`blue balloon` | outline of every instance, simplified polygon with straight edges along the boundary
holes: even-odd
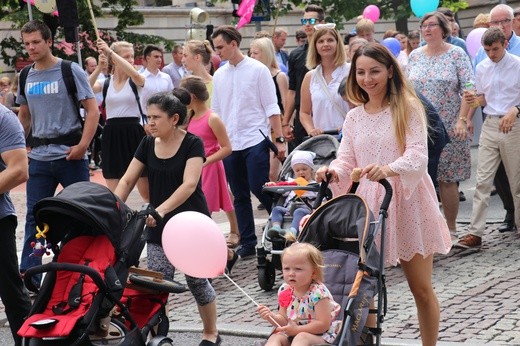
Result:
[[[397,58],[400,53],[401,49],[401,45],[399,41],[396,38],[390,37],[385,39],[381,42],[385,47],[387,47],[392,54]]]
[[[410,2],[411,8],[413,12],[416,16],[420,18],[422,17],[427,13],[435,11],[438,8],[439,4],[439,0],[411,0]]]

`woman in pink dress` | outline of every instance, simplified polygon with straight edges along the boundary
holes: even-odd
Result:
[[[440,308],[431,281],[434,253],[448,253],[452,245],[447,225],[438,207],[433,183],[427,172],[427,130],[424,110],[414,91],[404,77],[397,61],[385,47],[377,43],[369,43],[357,51],[353,58],[351,70],[348,80],[347,97],[353,103],[359,105],[348,113],[343,128],[344,135],[336,159],[327,167],[322,167],[318,170],[316,180],[323,181],[328,173],[335,193],[345,193],[351,183],[350,175],[355,168],[361,168],[361,178],[358,193],[365,198],[372,211],[377,214],[386,190],[377,181],[387,179],[392,186],[394,193],[388,212],[385,259],[387,264],[401,264],[417,306],[422,345],[435,345],[438,335]]]
[[[192,99],[189,105],[190,110],[187,131],[201,138],[204,144],[206,159],[203,165],[201,178],[202,184],[202,189],[206,199],[210,213],[224,210],[228,218],[231,227],[235,226],[238,230],[235,211],[231,200],[224,168],[222,160],[232,152],[231,144],[226,131],[225,126],[219,116],[211,111],[206,104],[209,94],[205,84],[202,78],[195,76],[188,76],[181,80],[180,86],[188,91],[191,95]],[[234,250],[228,249],[228,262],[227,269],[230,272],[238,257]]]

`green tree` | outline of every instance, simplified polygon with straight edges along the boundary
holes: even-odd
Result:
[[[111,15],[117,18],[117,25],[113,28],[104,28],[98,27],[100,36],[109,43],[118,40],[125,40],[134,44],[136,56],[141,55],[144,47],[143,43],[163,46],[165,50],[171,49],[173,43],[161,36],[130,33],[125,30],[130,26],[137,26],[144,23],[144,16],[139,12],[134,10],[134,6],[138,3],[134,0],[103,0],[100,7],[92,4],[96,19],[104,15],[100,8],[108,8]],[[21,0],[1,0],[0,15],[0,20],[13,22],[12,27],[15,31],[13,35],[9,35],[0,42],[1,58],[5,64],[14,67],[18,58],[27,59],[28,57],[21,42],[21,38],[17,31],[28,21],[28,12],[26,4]],[[90,56],[97,56],[95,45],[96,38],[87,0],[78,0],[79,33],[81,54],[83,58]],[[65,43],[62,28],[58,26],[59,18],[51,14],[45,14],[32,7],[33,19],[43,20],[53,31],[54,38],[53,53],[60,57],[77,61],[76,44]]]

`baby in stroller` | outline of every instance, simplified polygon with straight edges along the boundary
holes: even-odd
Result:
[[[295,237],[298,235],[299,224],[303,217],[311,213],[313,204],[317,196],[317,191],[290,190],[282,195],[286,197],[284,203],[273,208],[271,215],[271,227],[267,233],[267,236],[272,239],[284,237],[289,230]],[[285,183],[303,185],[311,183],[316,183],[313,179],[313,170],[314,166],[313,161],[316,156],[315,152],[300,150],[296,150],[293,154],[291,160],[291,166],[294,178]],[[291,224],[288,230],[282,228],[284,216],[292,216]],[[281,183],[270,182],[265,184],[267,186],[274,186]]]

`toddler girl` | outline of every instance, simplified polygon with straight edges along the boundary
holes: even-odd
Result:
[[[340,310],[340,305],[334,302],[332,295],[323,283],[323,258],[319,250],[309,243],[294,243],[286,248],[282,254],[282,263],[283,277],[285,282],[280,288],[278,293],[279,301],[279,309],[276,314],[264,305],[259,305],[257,310],[260,316],[275,326],[280,325],[267,341],[266,346],[281,345],[285,346],[292,344],[301,346],[328,343],[333,343],[341,327],[341,321],[335,320]]]

